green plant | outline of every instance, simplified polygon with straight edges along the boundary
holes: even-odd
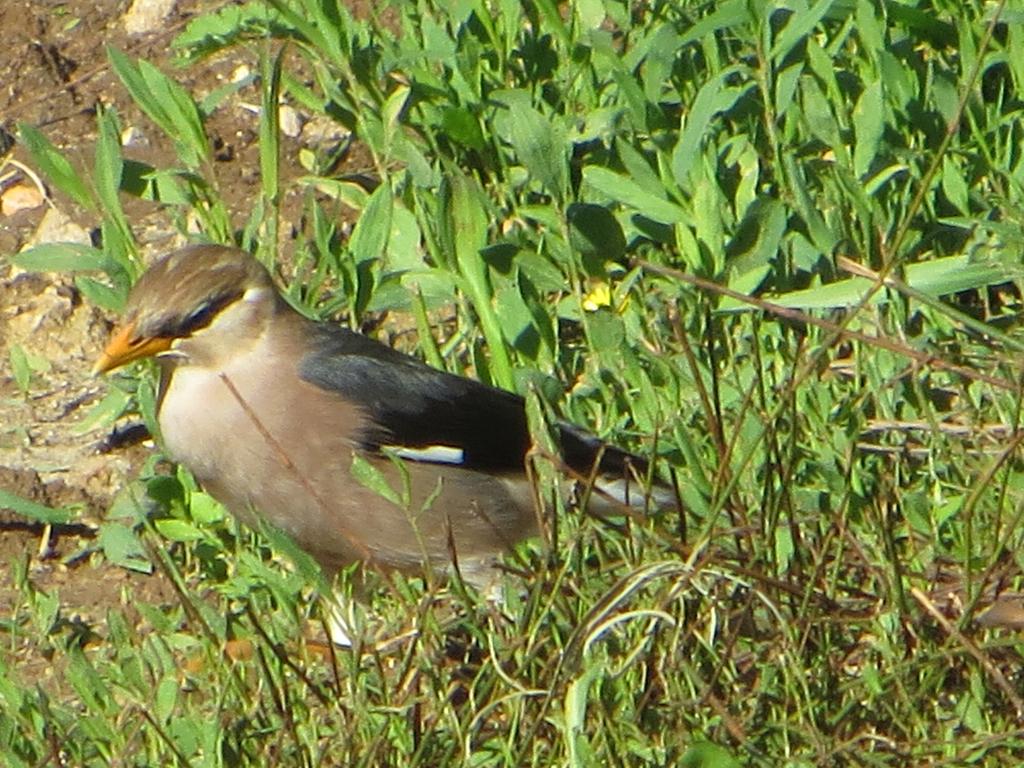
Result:
[[[151,631],[113,614],[99,644],[83,648],[29,589],[8,630],[14,637],[68,652],[68,689],[55,699],[0,678],[11,764],[38,764],[56,739],[82,765],[131,754],[148,763],[468,765],[1003,764],[1020,758],[1017,636],[979,629],[973,621],[998,585],[1019,585],[1021,492],[1018,383],[1021,172],[1019,104],[1024,70],[1019,4],[787,3],[462,2],[396,2],[364,19],[333,0],[269,0],[197,17],[177,42],[191,59],[254,42],[262,61],[262,186],[246,226],[233,233],[213,172],[202,121],[231,90],[198,104],[152,65],[111,53],[112,67],[153,122],[178,140],[179,169],[145,169],[119,160],[115,114],[103,112],[96,170],[87,182],[30,126],[21,135],[52,183],[103,218],[103,249],[50,249],[20,257],[30,267],[93,270],[108,280],[84,283],[88,299],[115,308],[138,268],[117,190],[163,199],[179,220],[194,213],[210,240],[241,242],[284,271],[290,298],[313,315],[346,318],[354,327],[410,310],[430,363],[528,393],[533,424],[543,425],[549,407],[659,461],[659,472],[675,475],[686,510],[640,520],[594,521],[554,508],[549,538],[516,550],[503,608],[479,600],[461,587],[382,580],[373,601],[388,647],[317,655],[295,628],[318,617],[313,576],[281,565],[263,539],[237,530],[186,476],[151,473],[125,497],[106,555],[126,565],[154,561],[176,583],[182,598],[172,609],[139,606]],[[280,261],[277,100],[346,126],[367,150],[375,187],[336,170],[338,147],[309,147],[305,225]],[[117,384],[151,414],[152,383],[127,376]],[[344,205],[359,211],[347,240],[334,214]]]

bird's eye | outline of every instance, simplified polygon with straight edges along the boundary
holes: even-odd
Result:
[[[216,296],[205,301],[184,318],[175,329],[173,336],[182,337],[190,335],[210,325],[217,315],[227,306],[238,300],[242,295],[242,290],[237,290]]]
[[[201,305],[186,317],[183,323],[183,328],[187,331],[192,331],[197,330],[208,325],[211,321],[215,312],[219,307],[212,302],[208,301]]]

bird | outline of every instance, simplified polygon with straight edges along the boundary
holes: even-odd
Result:
[[[120,322],[94,367],[103,374],[142,358],[155,358],[161,371],[156,415],[165,455],[189,469],[201,486],[244,523],[258,528],[262,520],[283,531],[330,574],[357,563],[374,569],[416,574],[427,568],[446,573],[457,567],[464,581],[481,587],[491,579],[500,555],[541,529],[526,462],[532,443],[522,396],[432,367],[419,359],[340,325],[308,319],[282,298],[269,271],[248,252],[229,246],[200,244],[183,247],[155,260],[132,287]],[[608,443],[565,421],[554,426],[564,467],[573,475],[593,483],[589,507],[600,514],[672,503],[668,486],[646,482],[649,461]],[[391,492],[384,492],[366,476],[385,481]]]

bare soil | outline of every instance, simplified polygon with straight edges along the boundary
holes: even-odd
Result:
[[[130,605],[135,600],[160,603],[177,599],[164,577],[127,571],[87,554],[96,524],[102,519],[114,494],[134,476],[152,448],[144,446],[101,452],[110,424],[83,430],[82,419],[105,394],[108,386],[89,372],[115,320],[82,300],[69,275],[26,273],[11,265],[8,257],[33,243],[66,239],[96,240],[99,215],[77,208],[56,193],[42,206],[0,217],[0,488],[46,505],[76,508],[78,523],[51,531],[0,508],[0,613],[11,626],[24,627],[25,590],[14,578],[25,567],[33,589],[60,595],[62,616],[86,626],[100,625],[109,607]],[[175,69],[170,59],[170,42],[197,13],[225,4],[208,0],[179,0],[170,16],[155,29],[138,37],[127,34],[124,24],[128,0],[5,0],[0,6],[0,127],[12,138],[19,123],[35,125],[86,174],[93,165],[96,104],[116,106],[123,126],[135,128],[140,137],[125,154],[161,168],[174,165],[173,148],[136,108],[107,65],[106,45],[154,63],[199,97],[236,76],[241,66],[256,70],[255,52],[241,49],[185,69]],[[217,151],[217,180],[237,226],[242,224],[258,191],[257,117],[246,104],[259,103],[259,92],[251,85],[213,115],[207,127]],[[143,201],[125,199],[124,203],[138,239],[149,258],[183,242],[167,212]],[[5,162],[0,168],[0,193],[13,182],[31,184],[32,158],[15,144],[9,157],[29,170]],[[17,346],[39,363],[26,392],[15,382],[10,355]],[[302,173],[295,159],[304,136],[285,141],[283,179]],[[23,654],[16,650],[10,665],[33,671],[46,667],[25,642]],[[286,220],[298,221],[302,202],[296,191],[285,199]]]

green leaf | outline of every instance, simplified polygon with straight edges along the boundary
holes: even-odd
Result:
[[[458,268],[464,280],[467,293],[478,316],[487,343],[490,356],[490,366],[494,385],[510,390],[515,386],[511,363],[492,301],[492,293],[486,263],[481,254],[487,240],[488,217],[485,194],[476,182],[461,174],[455,174],[451,180],[450,206],[448,212]]]
[[[771,58],[778,64],[798,43],[808,36],[834,4],[835,0],[819,0],[812,8],[790,13],[788,22],[779,35],[770,53]],[[852,8],[843,12],[849,13]]]
[[[193,491],[189,496],[189,513],[192,519],[199,525],[208,525],[222,521],[225,517],[225,509],[223,505],[207,493],[199,491]]]
[[[625,329],[621,318],[612,312],[605,309],[600,309],[591,315],[588,322],[590,339],[595,350],[601,353],[618,353],[625,341]]]
[[[878,153],[879,145],[883,136],[885,114],[882,81],[878,80],[868,85],[858,100],[853,113],[853,122],[856,140],[853,156],[854,173],[859,178],[864,177],[869,171]]]
[[[349,241],[349,249],[353,257],[356,294],[353,298],[352,310],[356,318],[362,317],[374,297],[375,277],[378,266],[384,255],[391,227],[393,199],[390,187],[387,183],[379,185],[369,198],[366,209],[360,215]]]
[[[96,428],[100,425],[111,426],[117,418],[123,415],[130,401],[129,395],[115,387],[111,387],[102,400],[91,408],[86,415],[75,427],[75,434],[84,434]]]
[[[800,79],[800,90],[802,98],[802,113],[811,134],[829,146],[839,156],[843,156],[844,151],[841,145],[841,139],[840,130],[833,112],[833,107],[813,76],[805,75]]]
[[[149,479],[146,485],[146,493],[152,499],[163,504],[171,505],[183,503],[185,496],[185,489],[182,483],[178,478],[168,475],[158,475]]]
[[[731,290],[753,296],[764,281],[772,271],[770,263],[754,267],[744,272],[736,274],[730,278],[728,286]],[[724,297],[719,305],[719,310],[741,309],[747,306],[740,301],[731,297]]]
[[[182,183],[184,174],[175,170],[158,170],[147,164],[131,160],[125,160],[122,175],[122,190],[141,199],[167,204],[188,206],[197,203],[194,196]]]
[[[536,253],[518,252],[515,258],[516,266],[541,292],[556,292],[565,289],[566,279],[562,272],[548,259]]]
[[[948,155],[943,158],[941,177],[942,190],[949,202],[957,208],[961,214],[970,214],[969,189],[963,177],[963,173],[955,159]]]
[[[21,123],[18,128],[21,139],[32,156],[34,163],[54,186],[80,205],[90,210],[95,208],[95,203],[85,183],[69,162],[43,134],[32,125]]]
[[[680,768],[739,768],[743,764],[725,748],[710,742],[703,742],[692,745],[682,756],[679,763]]]
[[[591,30],[588,36],[593,52],[593,59],[596,65],[610,74],[617,88],[617,101],[625,107],[625,112],[630,118],[633,128],[643,134],[649,132],[648,105],[644,92],[633,71],[624,64],[621,52],[610,32],[604,29]]]
[[[615,152],[622,164],[626,176],[643,190],[655,196],[664,198],[667,194],[665,183],[659,175],[651,166],[651,162],[647,155],[638,150],[628,141],[618,137],[614,144]]]
[[[541,182],[548,193],[557,201],[565,199],[568,189],[568,153],[569,147],[564,129],[559,119],[544,116],[528,103],[519,103],[512,107],[509,122],[510,131],[509,137],[518,160],[522,162],[531,176]]]
[[[414,214],[397,199],[392,204],[390,227],[385,250],[386,258],[386,269],[396,271],[404,271],[425,268],[425,262],[423,248],[423,234]]]
[[[348,246],[357,264],[362,264],[380,260],[385,252],[391,227],[393,198],[390,186],[386,183],[378,186],[367,200],[366,206],[356,223],[349,240]]]
[[[27,355],[23,347],[19,344],[15,344],[10,347],[9,353],[9,357],[11,368],[16,385],[23,396],[28,393],[32,372]]]
[[[100,526],[98,533],[98,543],[106,558],[112,563],[120,567],[139,572],[151,573],[153,569],[152,563],[148,560],[145,549],[131,527],[120,523],[106,522]]]
[[[112,717],[115,707],[108,679],[100,675],[99,671],[91,664],[80,647],[71,645],[66,656],[65,680],[69,682],[84,706],[84,714],[91,715],[88,719],[93,731],[93,738],[110,739],[114,724]]]
[[[317,562],[305,551],[296,544],[290,535],[261,518],[257,518],[255,527],[260,534],[265,537],[274,549],[281,552],[295,565],[298,572],[306,582],[316,585],[321,594],[329,594],[330,586]],[[272,570],[269,574],[277,575]]]
[[[302,176],[295,180],[296,184],[308,186],[325,195],[337,200],[351,209],[361,211],[367,207],[369,196],[364,186],[353,181],[348,181],[317,176]]]
[[[536,358],[538,337],[536,330],[533,326],[533,318],[518,289],[511,281],[503,280],[504,284],[495,292],[495,304],[502,331],[509,344],[517,349],[532,360]]]
[[[469,110],[464,107],[456,106],[444,106],[441,111],[441,129],[448,138],[470,149],[480,152],[486,151],[487,143],[477,117]]]
[[[0,509],[8,509],[21,516],[33,521],[45,524],[66,524],[72,520],[72,513],[65,509],[55,509],[24,498],[13,493],[0,489]]]
[[[380,111],[380,117],[382,133],[380,140],[382,150],[393,150],[400,145],[409,145],[404,133],[405,129],[402,118],[405,112],[412,93],[411,87],[402,85],[393,90],[382,105]],[[367,131],[363,131],[367,141],[374,144]],[[376,127],[376,119],[374,123]]]
[[[276,261],[278,242],[278,222],[281,191],[280,186],[280,91],[283,55],[286,49],[282,47],[272,59],[266,50],[261,56],[262,87],[261,92],[261,112],[258,126],[259,140],[260,183],[265,214],[262,222],[263,226],[259,255],[264,264],[273,265]]]
[[[681,207],[661,197],[649,193],[642,189],[631,179],[602,167],[594,166],[586,166],[583,171],[583,178],[586,183],[609,198],[635,210],[645,217],[660,223],[693,225],[692,216]]]
[[[109,311],[119,313],[123,310],[127,297],[127,291],[119,287],[115,287],[86,276],[77,276],[74,283],[87,302]]]
[[[611,212],[603,206],[584,203],[574,203],[567,208],[567,218],[569,226],[569,238],[573,248],[583,256],[584,267],[591,275],[600,276],[605,275],[604,262],[622,260],[626,250],[626,240],[621,225]]]
[[[714,177],[714,169],[706,168],[694,184],[693,209],[695,224],[695,234],[698,240],[705,245],[705,252],[711,254],[714,260],[711,270],[715,274],[721,269],[724,246],[724,228],[722,218],[723,210],[726,206],[719,187],[718,179]]]
[[[162,518],[154,521],[154,526],[161,536],[172,541],[182,542],[199,541],[205,538],[206,534],[200,529],[192,523],[182,520],[174,518]]]
[[[677,184],[685,188],[692,184],[691,171],[697,161],[702,155],[702,146],[709,134],[709,128],[715,116],[730,109],[755,86],[745,67],[736,65],[727,68],[714,78],[705,83],[700,89],[687,114],[677,142],[672,154],[672,172]],[[731,86],[727,84],[736,79],[737,74],[743,75],[746,81],[738,86]]]
[[[125,220],[119,197],[122,182],[123,166],[123,158],[120,141],[120,127],[118,123],[116,111],[111,107],[100,111],[98,116],[99,130],[95,154],[94,174],[97,197],[105,215],[115,222],[122,232],[130,232],[130,228]]]
[[[135,65],[123,54],[109,46],[107,52],[113,69],[138,105],[174,143],[180,160],[189,168],[197,168],[210,159],[210,151],[201,116],[195,103],[184,89],[162,73],[152,64],[142,59]]]
[[[775,110],[780,117],[785,115],[793,103],[800,77],[804,70],[804,63],[799,61],[783,69],[775,76]]]
[[[565,695],[564,710],[566,737],[568,748],[568,765],[578,768],[597,764],[595,753],[587,738],[587,702],[591,686],[602,679],[605,673],[604,664],[600,661],[589,660],[583,672],[569,685]]]
[[[756,200],[752,205],[747,219],[737,235],[737,239],[730,243],[729,251],[738,250],[740,242],[747,243],[751,234],[749,230],[754,229],[755,241],[743,252],[736,255],[730,255],[729,266],[742,272],[757,268],[777,260],[787,232],[788,220],[786,207],[780,201],[769,198]]]
[[[179,684],[174,674],[165,676],[157,686],[154,698],[154,714],[159,723],[167,723],[174,713],[178,700]]]
[[[259,29],[264,25],[268,26],[279,19],[278,15],[261,3],[249,3],[240,6],[229,5],[210,13],[206,13],[193,17],[183,31],[174,38],[171,47],[177,50],[194,48],[197,55],[212,53],[232,43],[247,33],[251,33],[254,28]]]
[[[34,271],[74,272],[79,271],[95,271],[110,272],[118,269],[117,265],[109,259],[105,253],[93,247],[74,243],[55,243],[37,245],[12,257],[12,262],[23,269]]]
[[[908,265],[906,269],[905,281],[911,288],[931,296],[944,296],[1016,279],[1015,271],[1002,264],[990,262],[971,262],[969,256],[952,256]],[[855,277],[850,279],[816,287],[768,297],[770,301],[785,307],[812,309],[851,306],[859,302],[867,291],[875,284],[867,278]],[[873,303],[880,303],[890,300],[886,291],[878,291],[873,298]]]
[[[734,28],[752,20],[752,14],[757,12],[749,9],[747,0],[726,0],[709,7],[713,10],[684,31],[679,42],[680,47],[695,42],[699,42],[719,31]]]
[[[571,47],[572,41],[569,30],[564,21],[560,11],[554,0],[536,0],[536,6],[547,29],[554,34],[562,50],[567,52]]]
[[[404,508],[408,506],[401,493],[392,487],[383,472],[357,453],[353,452],[350,471],[353,478],[361,485],[396,505]]]

